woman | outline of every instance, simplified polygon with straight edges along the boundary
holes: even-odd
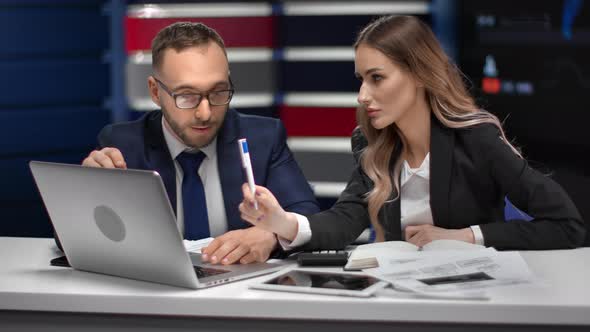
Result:
[[[582,245],[586,229],[577,210],[567,195],[558,184],[529,167],[516,148],[508,142],[497,117],[478,108],[464,86],[460,72],[447,57],[429,27],[415,17],[391,16],[376,20],[361,31],[355,44],[355,71],[361,83],[358,99],[357,121],[362,133],[361,139],[353,137],[353,150],[361,150],[360,163],[338,201],[331,209],[307,218],[283,211],[268,189],[257,187],[255,198],[244,185],[244,200],[240,205],[242,218],[255,225],[274,232],[283,240],[283,245],[292,247],[305,245],[304,249],[325,249],[342,248],[353,241],[370,223],[376,231],[376,241],[404,239],[420,247],[436,239],[452,239],[492,246],[498,249],[545,249],[572,248]],[[504,199],[506,195],[512,203],[532,216],[534,220],[504,220]],[[254,200],[258,200],[259,210],[253,207]]]

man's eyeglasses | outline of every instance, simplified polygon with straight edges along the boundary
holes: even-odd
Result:
[[[229,104],[233,96],[234,91],[232,82],[230,77],[230,89],[216,90],[205,93],[182,93],[178,94],[174,93],[162,82],[158,79],[154,77],[155,81],[162,87],[164,91],[174,99],[176,107],[180,109],[193,109],[197,107],[205,96],[211,106],[220,106]]]

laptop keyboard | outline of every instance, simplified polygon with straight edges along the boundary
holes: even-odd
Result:
[[[207,268],[199,266],[193,266],[196,274],[197,274],[197,277],[201,278],[208,277],[221,274],[230,272],[231,271],[219,269]]]

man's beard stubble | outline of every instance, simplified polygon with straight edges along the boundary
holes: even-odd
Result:
[[[171,119],[167,110],[163,107],[161,107],[161,110],[166,122],[172,130],[175,135],[187,146],[191,148],[200,149],[209,145],[214,140],[218,133],[219,128],[215,131],[209,140],[204,144],[190,142],[188,135],[183,131],[180,125]],[[206,122],[202,122],[198,124],[202,125],[213,125],[210,121]],[[191,123],[188,127],[195,124],[196,123]]]

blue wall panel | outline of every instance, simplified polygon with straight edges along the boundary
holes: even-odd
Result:
[[[79,164],[84,157],[96,146],[96,136],[98,132],[109,120],[110,114],[107,110],[100,108],[81,108],[77,109],[53,110],[26,110],[10,112],[0,112],[0,176],[0,221],[0,236],[51,236],[51,229],[41,201],[29,170],[28,165],[29,160],[39,160]]]
[[[39,201],[28,201],[6,202],[2,201],[0,204],[0,217],[2,221],[0,236],[38,237],[49,237],[53,235],[51,224],[43,204]]]
[[[52,236],[50,223],[28,167],[29,160],[41,160],[72,163],[79,163],[96,145],[96,136],[99,130],[110,121],[111,112],[103,106],[109,98],[110,59],[107,55],[109,51],[109,21],[104,8],[105,1],[58,0],[54,1],[29,0],[17,1],[0,1],[0,72],[3,76],[0,85],[0,168],[0,236]]]
[[[0,57],[4,58],[25,55],[35,55],[54,56],[68,54],[78,55],[91,54],[101,54],[108,46],[108,36],[105,32],[108,22],[105,16],[98,15],[100,8],[98,4],[90,2],[84,5],[84,1],[79,1],[79,5],[67,7],[54,6],[36,7],[15,7],[0,3],[0,36],[3,46],[0,50]]]
[[[43,153],[37,154],[33,157],[29,156],[24,157],[4,158],[0,159],[0,181],[3,185],[0,188],[0,204],[8,202],[16,202],[36,200],[39,198],[38,192],[28,166],[29,161],[34,160],[79,164],[88,153],[88,149],[92,146],[70,151],[55,153]]]
[[[109,120],[110,113],[102,108],[81,107],[75,108],[4,111],[0,112],[0,157],[4,157],[28,155],[34,156],[43,152],[66,151],[96,146],[96,136],[99,131]]]
[[[54,105],[101,105],[108,92],[108,65],[96,60],[80,59],[64,59],[54,60],[0,61],[0,72],[3,78],[0,82],[0,113],[2,108],[21,108]]]

